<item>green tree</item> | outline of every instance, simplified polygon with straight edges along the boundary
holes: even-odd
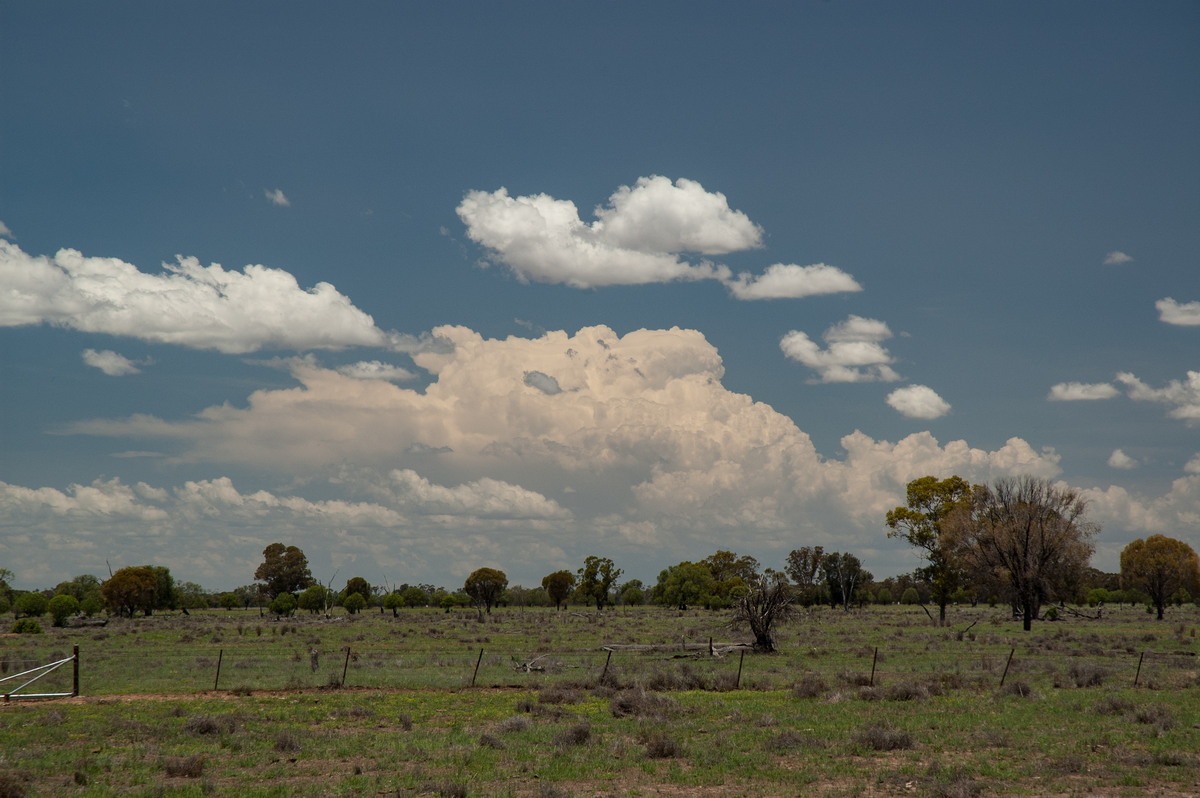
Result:
[[[959,550],[960,535],[955,534],[955,518],[968,518],[975,488],[960,477],[954,476],[940,481],[932,476],[925,476],[907,483],[907,505],[887,512],[888,537],[899,537],[918,549],[927,564],[913,572],[916,577],[929,586],[930,596],[939,608],[938,624],[944,626],[946,622],[946,608],[964,578],[964,571]]]
[[[147,566],[130,566],[118,570],[103,584],[101,589],[105,604],[109,611],[119,616],[132,617],[136,611],[142,611],[146,616],[151,615],[155,606],[157,593],[160,587],[158,575],[153,569]]]
[[[402,589],[400,594],[404,601],[404,606],[409,607],[424,607],[429,605],[431,600],[428,592],[420,587],[416,586],[410,586]]]
[[[1075,490],[1057,487],[1048,480],[1028,476],[1014,479],[1004,479],[976,491],[970,518],[964,524],[963,553],[975,570],[1000,575],[1008,584],[1014,606],[1021,613],[1024,631],[1030,630],[1043,602],[1056,596],[1074,592],[1070,589],[1083,577],[1094,547],[1090,540],[1100,528],[1086,519],[1086,503]]]
[[[619,600],[622,605],[631,606],[637,606],[643,604],[646,599],[644,586],[640,579],[632,579],[621,585],[618,591]]]
[[[566,570],[562,570],[546,575],[541,583],[551,601],[557,609],[562,609],[564,603],[570,596],[576,585],[576,575]]]
[[[847,612],[854,600],[856,591],[873,580],[873,575],[863,569],[858,558],[854,554],[833,552],[824,556],[821,561],[821,574],[828,588],[831,606],[836,608],[840,604]]]
[[[353,577],[347,581],[346,585],[343,591],[343,598],[352,593],[359,593],[364,599],[368,607],[373,596],[372,587],[363,577]]]
[[[596,605],[599,612],[610,602],[610,592],[622,573],[622,569],[615,568],[612,559],[589,556],[585,560],[584,567],[578,570],[579,578],[579,591]]]
[[[730,624],[735,628],[748,627],[755,637],[754,650],[765,653],[776,652],[774,632],[778,625],[793,617],[795,612],[792,588],[785,575],[768,569],[762,576],[757,577],[746,592],[736,600]]]
[[[287,617],[293,615],[297,606],[297,599],[292,593],[281,593],[272,600],[268,606],[268,610],[273,613],[282,617]]]
[[[1190,593],[1200,589],[1200,559],[1194,549],[1185,542],[1161,535],[1153,535],[1143,539],[1137,539],[1126,546],[1120,554],[1121,582],[1123,587],[1141,590],[1146,594],[1157,611],[1157,619],[1162,621],[1166,604],[1171,601],[1177,592]]]
[[[241,600],[235,592],[226,592],[221,594],[219,601],[220,601],[220,606],[228,611],[243,606]]]
[[[80,602],[80,610],[85,616],[90,618],[103,610],[104,606],[101,593],[90,594]]]
[[[464,585],[464,592],[470,597],[472,605],[479,609],[481,618],[485,610],[489,614],[498,601],[508,584],[507,575],[502,571],[486,567],[477,569],[469,575]]]
[[[690,605],[709,603],[712,599],[716,582],[709,568],[703,564],[685,561],[661,571],[656,585],[652,592],[657,603],[682,610],[687,610]]]
[[[39,592],[32,591],[19,594],[12,604],[15,615],[35,618],[46,614],[48,607],[48,600]]]
[[[297,546],[285,546],[279,542],[268,545],[263,552],[264,562],[259,565],[254,575],[256,580],[264,583],[264,591],[269,598],[273,598],[283,592],[294,593],[301,591],[314,583],[307,559],[302,551]]]
[[[920,595],[915,587],[908,587],[903,593],[901,597],[901,603],[907,605],[919,604],[920,599]]]
[[[176,586],[176,595],[179,606],[188,609],[201,609],[209,606],[209,599],[208,594],[200,584],[193,582],[182,582]]]
[[[390,592],[383,598],[383,607],[392,611],[394,617],[398,617],[398,609],[404,607],[405,603],[402,595],[398,592]]]
[[[80,604],[78,600],[73,596],[68,594],[60,594],[53,597],[48,604],[48,609],[53,619],[53,625],[57,627],[61,627],[65,626],[67,619],[73,616],[78,612]]]
[[[794,590],[797,601],[806,607],[820,602],[819,577],[821,562],[824,555],[823,546],[810,547],[806,546],[792,551],[788,555],[785,570],[794,584]]]
[[[314,614],[322,611],[331,603],[330,599],[329,592],[323,585],[317,584],[313,584],[304,589],[300,594],[297,601],[298,608],[307,611],[311,614]]]
[[[355,592],[349,594],[343,598],[342,605],[345,610],[350,614],[356,614],[362,611],[367,605],[367,600],[363,597],[361,593]]]
[[[64,594],[73,596],[76,600],[81,602],[92,594],[99,595],[101,580],[96,576],[89,574],[83,574],[75,577],[56,586],[54,594]]]

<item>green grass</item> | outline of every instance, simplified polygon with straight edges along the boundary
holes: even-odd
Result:
[[[56,629],[43,636],[0,637],[0,676],[82,650],[83,699],[15,702],[0,707],[0,796],[208,795],[285,796],[418,795],[701,795],[1191,795],[1200,792],[1200,697],[1194,632],[1200,615],[1186,607],[1161,624],[1133,609],[1109,612],[1104,619],[1037,624],[1028,635],[997,609],[958,610],[949,629],[932,628],[920,610],[891,607],[850,613],[818,609],[783,631],[777,656],[698,656],[681,644],[737,640],[718,614],[639,608],[596,615],[501,609],[479,624],[474,614],[419,610],[330,621],[305,616],[278,622],[247,612],[212,612],[114,621],[103,629]],[[654,652],[614,652],[603,681],[607,643],[667,646]],[[537,658],[546,671],[520,672],[511,666]],[[49,677],[69,689],[69,668]],[[484,653],[474,690],[468,687],[481,649]],[[211,690],[219,652],[222,690]],[[319,670],[310,668],[312,649],[318,649]]]

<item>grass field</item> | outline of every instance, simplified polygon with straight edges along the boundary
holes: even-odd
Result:
[[[111,621],[105,628],[47,630],[45,635],[0,637],[0,677],[81,651],[81,698],[13,701],[0,708],[0,796],[114,795],[387,796],[421,795],[476,796],[663,795],[667,796],[932,795],[1190,796],[1200,794],[1200,689],[1196,658],[1200,611],[1185,606],[1158,623],[1139,608],[1107,609],[1102,620],[1079,618],[1038,624],[1028,635],[1000,609],[955,609],[948,628],[934,628],[918,607],[810,611],[781,631],[778,655],[708,655],[708,644],[741,640],[720,614],[644,607],[595,612],[502,608],[480,622],[474,612],[421,610],[276,620],[242,609]],[[70,669],[63,668],[25,691],[70,691]]]

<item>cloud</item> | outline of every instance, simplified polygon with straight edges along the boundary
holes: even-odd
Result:
[[[1193,457],[1185,464],[1184,469],[1185,473],[1194,474],[1200,474],[1200,453],[1199,453]]]
[[[1136,469],[1140,464],[1138,460],[1129,456],[1119,448],[1114,450],[1108,459],[1107,464],[1112,468],[1122,470],[1129,470]]]
[[[335,370],[340,374],[357,379],[374,380],[381,380],[393,382],[401,382],[414,379],[416,375],[412,372],[401,367],[376,360],[360,362],[340,366]]]
[[[1179,303],[1169,297],[1156,301],[1156,307],[1159,312],[1159,320],[1172,325],[1189,326],[1200,325],[1200,300],[1186,303]]]
[[[735,279],[726,281],[727,287],[736,298],[744,300],[787,298],[801,298],[812,295],[862,291],[861,286],[852,276],[835,267],[824,264],[805,266],[790,264],[773,264],[763,275],[756,277],[744,272]]]
[[[821,382],[836,382],[897,381],[901,377],[888,365],[895,361],[880,342],[893,336],[890,330],[883,321],[851,315],[844,321],[827,329],[823,336],[829,347],[823,350],[804,333],[793,329],[780,340],[780,348],[787,357],[817,371]]]
[[[398,350],[414,342],[376,328],[371,317],[357,308],[330,284],[322,282],[308,290],[301,289],[289,272],[252,264],[239,271],[227,271],[217,264],[204,267],[194,258],[179,256],[176,264],[164,264],[161,274],[146,274],[130,264],[114,258],[86,257],[76,250],[62,249],[53,258],[28,255],[11,243],[0,239],[0,304],[0,327],[48,323],[81,331],[131,337],[146,341],[238,354],[264,349],[338,349],[350,346],[389,346]]]
[[[274,205],[282,207],[290,207],[291,203],[290,201],[281,189],[277,188],[273,190],[264,189],[264,196]]]
[[[943,416],[950,411],[951,406],[946,402],[934,391],[926,386],[920,385],[913,385],[897,389],[889,394],[886,399],[887,404],[908,418],[929,419],[935,419]]]
[[[1119,390],[1114,386],[1108,383],[1101,383],[1093,384],[1074,382],[1058,383],[1052,387],[1047,397],[1048,401],[1078,401],[1101,400],[1112,398],[1120,394]]]
[[[1190,426],[1200,426],[1200,371],[1188,371],[1185,380],[1172,380],[1162,388],[1152,388],[1131,373],[1119,373],[1115,379],[1126,387],[1128,398],[1137,401],[1149,401],[1171,406],[1168,417],[1183,420]]]
[[[141,373],[135,362],[111,350],[96,350],[88,348],[82,352],[82,358],[86,365],[100,369],[107,376],[120,376]]]
[[[1122,265],[1133,261],[1134,259],[1125,253],[1120,251],[1112,251],[1107,254],[1103,260],[1104,265]]]
[[[524,383],[539,390],[548,395],[553,395],[563,392],[557,380],[553,377],[538,371],[525,372],[524,379]]]
[[[11,229],[2,221],[0,221],[0,237],[12,238],[13,236]]]

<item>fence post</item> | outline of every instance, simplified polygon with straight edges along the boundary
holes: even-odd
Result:
[[[1000,687],[1003,687],[1010,664],[1013,657],[1015,653],[1015,648],[1010,650],[1010,651],[1000,682]]]
[[[1133,684],[1134,687],[1138,686],[1140,675],[1140,670],[1141,670],[1145,654],[1145,651],[1143,651],[1140,656],[1135,677]]]
[[[484,654],[484,650],[485,649],[481,648],[478,657],[474,670],[470,685],[472,687],[474,687],[476,683],[476,679],[478,672]]]
[[[77,697],[80,693],[80,675],[79,652],[79,645],[73,646],[73,689],[72,696]]]
[[[343,671],[341,682],[341,686],[345,687],[348,668],[351,652],[351,647],[346,645],[345,651],[345,655]]]
[[[872,666],[870,679],[869,686],[873,687],[875,680],[877,657],[878,651],[878,647],[875,647],[873,655]]]
[[[740,689],[740,681],[742,673],[743,664],[744,660],[745,650],[743,647],[740,652],[739,665],[735,685],[735,689]]]
[[[612,655],[612,649],[609,649],[607,654],[605,666],[604,667],[600,678],[600,682],[603,683],[607,675],[608,670]]]
[[[214,685],[213,690],[216,691],[218,687],[220,673],[223,656],[223,649],[220,649],[216,669],[216,674],[214,680]]]

